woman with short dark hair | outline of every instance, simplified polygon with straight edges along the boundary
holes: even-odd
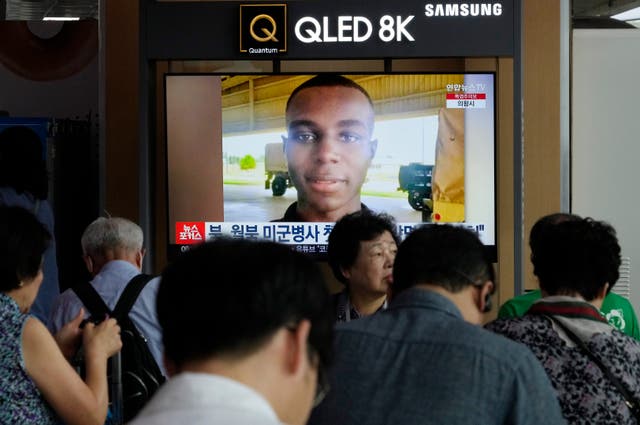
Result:
[[[399,242],[394,219],[386,214],[378,214],[366,209],[345,215],[336,223],[329,236],[328,245],[329,263],[336,278],[345,285],[345,290],[333,296],[337,322],[345,322],[386,309],[388,292],[392,283],[393,265]]]
[[[43,255],[50,241],[50,233],[29,211],[19,207],[0,207],[0,423],[23,424],[57,424],[61,420],[68,425],[103,424],[106,418],[108,398],[107,383],[107,359],[121,348],[119,329],[114,319],[104,320],[99,326],[89,323],[80,329],[84,313],[81,308],[75,319],[63,327],[54,338],[43,324],[36,318],[28,314],[43,280]],[[72,367],[68,360],[75,352],[82,339],[87,370],[85,383]]]
[[[640,399],[640,342],[612,327],[599,311],[604,298],[618,279],[618,269],[621,263],[620,249],[614,228],[606,223],[589,219],[576,218],[552,223],[545,222],[543,229],[537,224],[532,231],[531,256],[535,274],[538,278],[543,297],[534,303],[524,317],[509,319],[499,319],[487,325],[489,329],[528,346],[538,358],[545,369],[557,393],[564,417],[570,424],[635,424],[638,417],[628,406],[626,398]],[[615,382],[619,382],[626,389],[620,390]],[[629,395],[622,395],[625,390]]]

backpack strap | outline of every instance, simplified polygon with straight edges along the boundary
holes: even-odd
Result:
[[[72,289],[76,294],[88,310],[90,314],[93,318],[102,320],[107,315],[111,315],[112,313],[108,307],[92,285],[87,282],[82,282],[82,283],[75,285]]]
[[[144,274],[139,274],[130,280],[127,284],[123,292],[115,305],[112,316],[118,320],[122,318],[127,317],[133,305],[144,287],[153,277],[152,275]]]

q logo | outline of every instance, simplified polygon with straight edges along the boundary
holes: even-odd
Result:
[[[277,29],[277,25],[275,21],[271,16],[264,14],[260,14],[252,19],[249,29],[251,35],[256,41],[261,42],[265,42],[271,40],[278,42],[278,40],[275,36]],[[267,37],[262,37],[258,36],[255,32],[255,24],[261,20],[267,20],[271,25],[271,31],[270,31],[263,27],[260,28]]]
[[[286,4],[250,4],[248,5],[240,5],[240,52],[252,54],[273,54],[282,53],[287,51],[287,13]]]

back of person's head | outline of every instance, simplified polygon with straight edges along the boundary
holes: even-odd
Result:
[[[554,213],[542,217],[536,221],[536,223],[531,228],[529,236],[529,245],[533,256],[537,250],[541,240],[544,240],[546,232],[552,230],[555,225],[567,221],[578,221],[582,219],[580,216],[568,213]]]
[[[319,74],[306,81],[294,89],[289,97],[286,106],[286,111],[288,111],[292,100],[299,92],[305,89],[317,87],[333,87],[337,86],[351,88],[360,91],[367,99],[373,110],[373,103],[369,94],[361,85],[350,79],[341,75],[328,73],[329,74]]]
[[[386,232],[390,233],[397,245],[401,244],[397,232],[395,220],[392,216],[382,213],[375,213],[368,210],[361,210],[356,212],[348,214],[344,216],[336,222],[328,238],[328,260],[334,275],[342,284],[347,284],[347,280],[341,270],[351,267],[356,261],[360,248],[361,241],[371,241]]]
[[[41,267],[44,252],[48,246],[51,236],[44,226],[38,221],[32,213],[20,207],[14,207],[0,206],[0,291],[5,292],[18,288],[22,280],[30,280],[36,277]]]
[[[220,238],[195,247],[178,258],[163,271],[157,298],[157,311],[159,323],[162,329],[165,357],[179,370],[186,362],[204,360],[215,357],[240,360],[263,347],[279,329],[293,327],[306,318],[311,325],[308,341],[310,358],[317,356],[320,365],[327,365],[330,361],[333,320],[329,294],[322,276],[314,262],[306,256],[277,243]]]
[[[48,178],[42,143],[37,133],[28,127],[24,126],[14,126],[6,129],[0,133],[0,187],[11,187],[19,193],[28,192],[37,199],[46,199],[48,195]]]
[[[90,256],[96,258],[102,258],[108,252],[121,250],[132,253],[141,251],[143,243],[143,233],[141,228],[135,223],[127,219],[119,217],[100,217],[87,226],[81,238],[81,243],[84,255]]]
[[[557,224],[547,231],[537,245],[535,255],[532,259],[535,275],[539,278],[540,288],[549,295],[571,295],[578,292],[586,301],[592,301],[607,282],[610,290],[618,279],[621,260],[620,249],[614,228],[607,223],[589,218],[566,221]]]
[[[483,245],[475,233],[461,227],[443,224],[422,226],[411,232],[401,244],[395,259],[393,275],[395,280],[392,289],[394,295],[408,288],[421,284],[429,284],[439,286],[452,293],[456,293],[469,286],[476,286],[481,285],[488,281],[495,282],[493,267],[487,256]]]

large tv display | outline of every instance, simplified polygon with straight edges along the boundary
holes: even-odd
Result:
[[[291,245],[296,249],[322,258],[326,251],[327,238],[335,220],[343,210],[366,208],[395,216],[402,237],[417,226],[448,222],[467,227],[477,232],[494,261],[496,257],[495,167],[495,75],[491,73],[451,74],[365,74],[340,76],[360,86],[321,90],[311,87],[301,90],[289,101],[292,92],[304,82],[336,79],[336,75],[166,74],[165,83],[169,254],[174,254],[204,240],[224,235],[240,238],[266,239]]]

